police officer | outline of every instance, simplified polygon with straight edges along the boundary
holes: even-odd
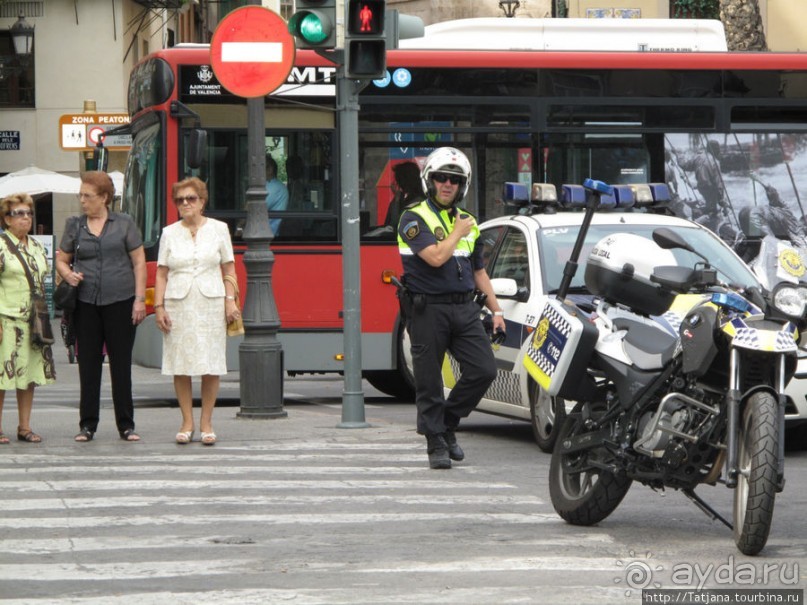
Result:
[[[480,233],[473,215],[457,207],[469,189],[472,168],[466,156],[457,149],[446,147],[437,149],[429,155],[421,172],[421,182],[427,199],[408,205],[399,220],[398,241],[404,269],[402,303],[410,337],[416,390],[417,430],[426,437],[430,467],[434,469],[451,469],[451,460],[459,461],[465,458],[454,432],[462,418],[467,417],[476,406],[497,374],[490,341],[480,320],[480,307],[475,301],[474,288],[486,296],[485,304],[493,313],[493,331],[505,331],[504,317],[483,264],[481,244],[477,245]],[[441,368],[447,350],[459,364],[461,376],[448,397],[444,398]]]

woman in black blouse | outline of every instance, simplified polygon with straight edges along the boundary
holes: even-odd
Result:
[[[80,431],[74,439],[81,442],[93,440],[99,421],[101,380],[104,344],[108,354],[116,424],[121,438],[127,441],[139,441],[140,437],[135,432],[131,383],[131,361],[136,327],[145,317],[146,264],[142,240],[134,222],[128,215],[111,212],[109,208],[114,196],[114,186],[110,177],[102,171],[89,171],[82,174],[79,198],[84,215],[68,219],[56,263],[57,270],[64,280],[78,287],[78,300],[75,312],[77,346],[80,382]]]

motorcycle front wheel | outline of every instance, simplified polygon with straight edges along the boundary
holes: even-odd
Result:
[[[584,422],[583,409],[585,404],[579,402],[567,417],[557,433],[557,441],[551,457],[549,480],[550,495],[553,506],[561,518],[573,525],[593,525],[608,517],[619,505],[629,490],[632,481],[622,473],[613,473],[598,467],[592,462],[605,462],[603,449],[597,448],[566,454],[562,453],[564,439],[587,432]],[[591,417],[595,419],[604,414],[604,407],[591,407]]]
[[[746,555],[756,555],[763,549],[767,541],[772,522],[777,484],[777,454],[779,446],[776,399],[769,392],[757,392],[751,396],[745,407],[738,442],[738,482],[734,494],[733,519],[735,543],[738,549]]]

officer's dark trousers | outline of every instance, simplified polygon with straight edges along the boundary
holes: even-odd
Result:
[[[496,367],[490,343],[479,317],[479,307],[474,301],[457,304],[427,304],[423,310],[414,312],[408,323],[416,388],[417,430],[423,435],[438,434],[457,427],[460,420],[470,414],[496,376]],[[461,377],[447,398],[443,397],[442,365],[447,349],[460,365]]]
[[[102,306],[78,302],[76,310],[76,331],[80,386],[80,427],[95,432],[99,423],[100,397],[103,362],[103,349],[106,344],[110,372],[112,396],[118,432],[134,429],[131,373],[132,353],[136,330],[132,322],[132,309],[134,298]]]

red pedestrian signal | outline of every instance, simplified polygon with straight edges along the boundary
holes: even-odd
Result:
[[[348,0],[346,14],[345,72],[348,78],[359,79],[370,79],[383,78],[386,72],[385,0]]]

